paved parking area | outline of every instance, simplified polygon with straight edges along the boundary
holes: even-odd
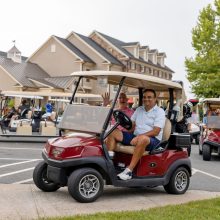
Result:
[[[0,183],[5,184],[26,184],[33,183],[32,176],[33,171],[35,166],[42,160],[41,156],[41,152],[45,144],[39,143],[6,143],[0,142]],[[213,156],[211,161],[203,161],[201,155],[198,154],[198,145],[192,145],[192,152],[191,159],[193,170],[193,174],[190,185],[189,190],[203,190],[215,192],[220,192],[220,157]]]

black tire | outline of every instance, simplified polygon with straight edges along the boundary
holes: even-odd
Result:
[[[188,155],[190,158],[191,152],[191,145],[187,148]]]
[[[83,203],[87,203],[95,201],[98,197],[102,195],[103,191],[104,184],[103,179],[100,173],[94,169],[92,168],[82,168],[74,171],[70,176],[68,180],[68,190],[70,194],[73,198],[79,202]]]
[[[189,173],[187,169],[183,167],[178,167],[172,175],[168,184],[164,186],[165,191],[170,194],[184,194],[187,190],[189,186],[190,181],[190,177]]]
[[[195,142],[198,146],[200,138],[200,137],[199,133],[198,136],[197,134],[195,138]]]
[[[47,177],[47,164],[43,161],[41,161],[35,168],[33,174],[33,180],[36,186],[43,191],[48,192],[53,192],[59,189],[60,187],[59,185],[54,183],[54,182],[49,181]]]
[[[211,159],[211,149],[210,145],[206,144],[203,144],[202,149],[203,160],[206,161],[210,161]]]
[[[202,139],[201,141],[202,137],[203,136],[199,136],[199,155],[202,155]]]
[[[202,151],[199,146],[199,155],[202,155]]]

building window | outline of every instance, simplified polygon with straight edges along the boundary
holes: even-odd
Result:
[[[51,53],[55,53],[56,51],[56,46],[57,45],[53,44],[51,46]]]
[[[113,92],[117,92],[118,88],[118,85],[113,85]]]
[[[131,69],[134,70],[136,69],[136,64],[132,62],[131,63]]]
[[[145,68],[142,64],[141,66],[141,73],[144,73],[145,72]]]

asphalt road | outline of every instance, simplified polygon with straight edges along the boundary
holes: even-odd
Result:
[[[9,184],[22,184],[33,183],[32,178],[33,169],[36,165],[41,159],[41,152],[45,144],[39,143],[16,143],[0,142],[0,183]],[[213,155],[211,161],[203,161],[201,156],[198,154],[198,145],[192,145],[192,150],[191,159],[193,170],[193,174],[190,185],[189,189],[194,190],[203,190],[207,191],[220,192],[220,157]]]

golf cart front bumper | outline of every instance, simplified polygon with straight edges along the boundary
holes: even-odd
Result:
[[[78,158],[62,160],[56,160],[49,158],[47,154],[44,152],[42,152],[42,156],[46,164],[47,163],[48,164],[47,169],[47,175],[48,179],[62,186],[66,186],[67,184],[68,178],[69,176],[75,169],[83,167],[93,167],[98,169],[102,169],[103,172],[107,173],[107,169],[106,160],[104,157],[93,156],[89,157]]]

